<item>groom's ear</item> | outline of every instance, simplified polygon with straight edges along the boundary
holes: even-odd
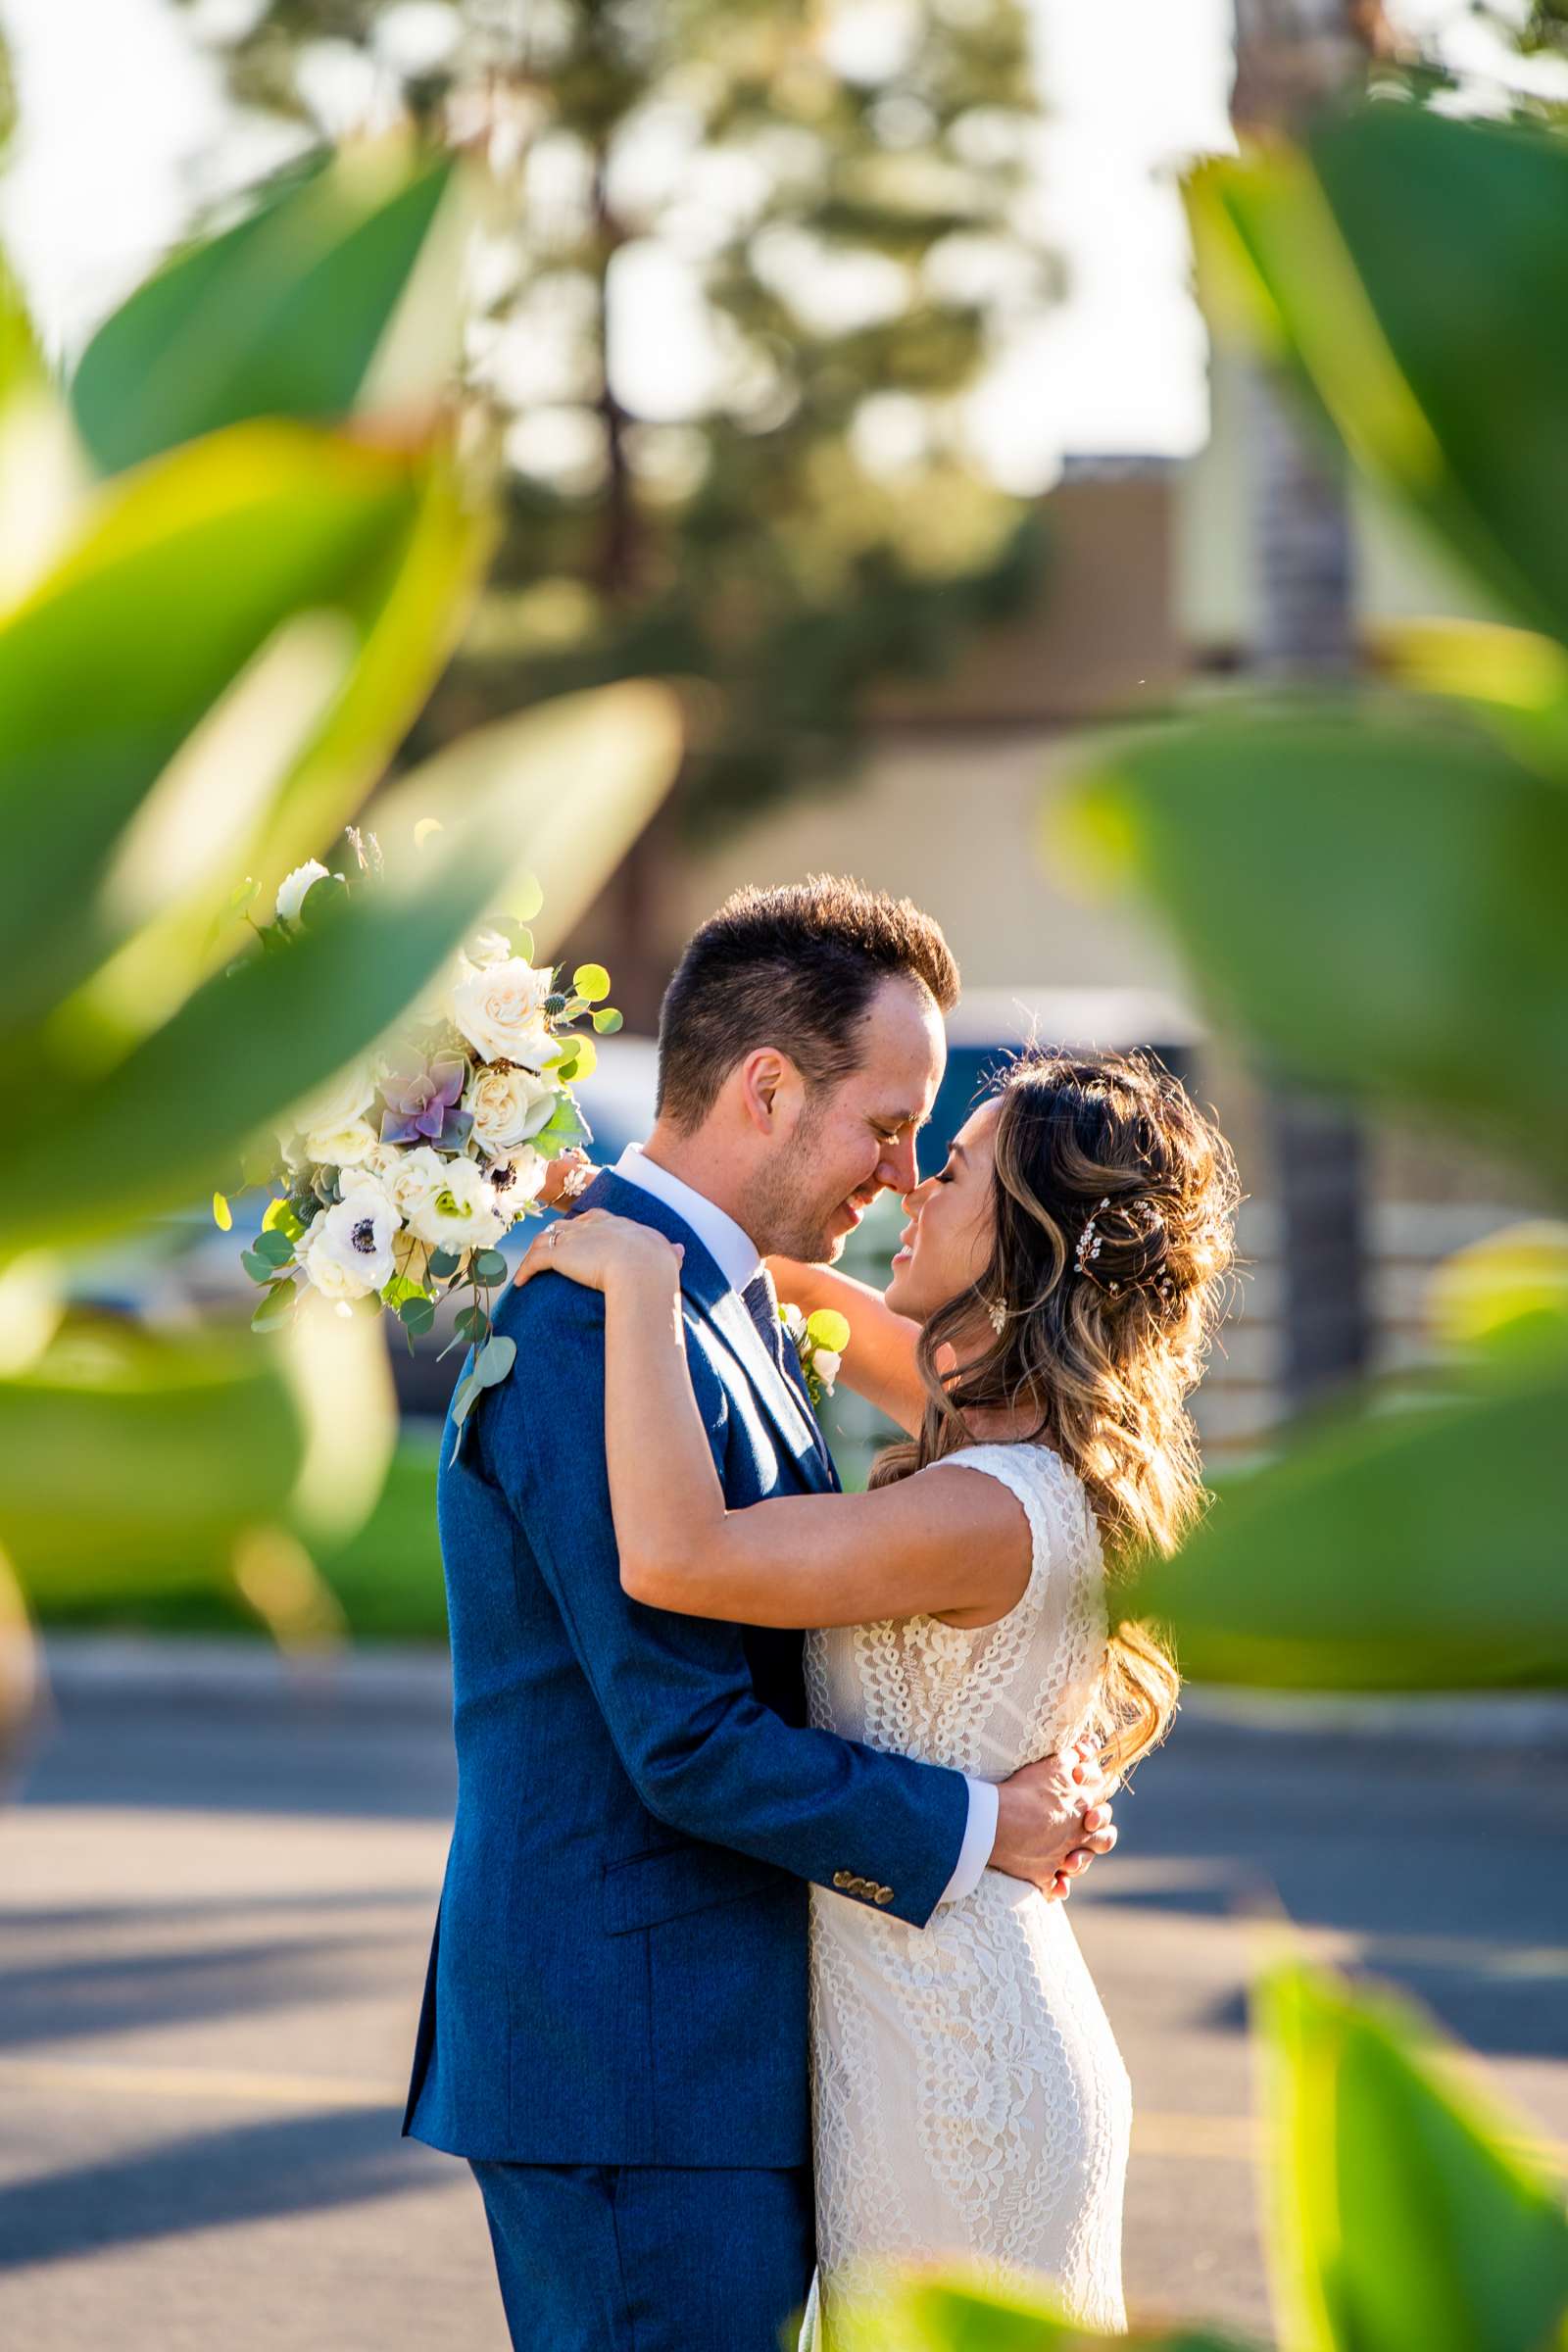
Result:
[[[794,1099],[801,1091],[801,1077],[793,1061],[776,1049],[764,1046],[747,1055],[740,1066],[741,1100],[748,1121],[760,1134],[771,1137],[794,1108]]]

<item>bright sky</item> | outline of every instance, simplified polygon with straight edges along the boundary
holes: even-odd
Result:
[[[1070,291],[1061,309],[1011,353],[976,404],[976,425],[995,464],[1023,489],[1050,475],[1060,452],[1187,452],[1202,440],[1205,421],[1201,332],[1185,285],[1185,230],[1167,168],[1189,154],[1225,142],[1230,0],[1036,0],[1039,45],[1054,119],[1045,139],[1047,220],[1065,258]],[[0,202],[0,232],[21,270],[50,345],[70,348],[180,228],[224,118],[219,77],[211,62],[191,47],[170,0],[0,0],[21,81],[22,132]]]
[[[1188,157],[1228,145],[1231,0],[1031,0],[1051,122],[1042,139],[1044,219],[1067,268],[1067,298],[1045,321],[1017,340],[972,405],[973,425],[997,472],[1023,491],[1050,480],[1061,454],[1187,454],[1206,433],[1203,332],[1187,288],[1187,241],[1173,173]],[[22,132],[0,197],[0,234],[22,272],[49,344],[67,350],[182,229],[193,198],[213,193],[215,161],[226,186],[266,167],[272,133],[237,146],[215,64],[191,45],[172,0],[0,0],[21,81]],[[647,304],[629,303],[619,341],[629,371],[645,370],[648,414],[665,407],[671,349],[669,289],[650,280]],[[1426,23],[1454,18],[1456,0],[1398,0],[1403,16]],[[1460,17],[1449,53],[1489,40]],[[203,0],[211,16],[248,0]]]

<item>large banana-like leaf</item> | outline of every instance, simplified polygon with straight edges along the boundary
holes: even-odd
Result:
[[[69,1324],[45,1359],[22,1378],[0,1381],[0,1447],[8,1467],[0,1495],[0,1539],[26,1586],[29,1570],[46,1570],[57,1592],[102,1592],[134,1569],[139,1589],[225,1574],[240,1530],[279,1515],[298,1483],[308,1450],[304,1419],[276,1355],[246,1331],[171,1336],[125,1324],[83,1320]]]
[[[1259,2000],[1276,2145],[1273,2180],[1275,2278],[1285,2342],[1306,2352],[1538,2352],[1560,2341],[1568,2305],[1568,2222],[1552,2184],[1513,2149],[1527,2134],[1485,2110],[1477,2094],[1444,2064],[1431,2034],[1388,2003],[1358,1999],[1333,1982],[1291,1967],[1266,1982]]]
[[[1050,2283],[1000,2285],[959,2265],[946,2267],[921,2266],[901,2280],[889,2278],[856,2309],[836,2312],[831,2341],[833,2352],[1092,2352],[1092,2347],[1116,2345],[1126,2352],[1235,2352],[1233,2342],[1202,2327],[1157,2328],[1107,2334],[1066,2319]]]
[[[7,852],[0,863],[0,930],[8,971],[2,1023],[13,1030],[43,1015],[66,989],[89,973],[150,911],[136,894],[107,890],[118,849],[167,764],[250,661],[291,617],[324,609],[355,614],[368,596],[378,602],[419,520],[424,492],[421,462],[293,425],[251,425],[218,436],[139,472],[104,499],[74,548],[0,629],[0,821]],[[234,843],[242,855],[252,827]]]
[[[374,1506],[395,1443],[396,1409],[383,1333],[368,1309],[341,1319],[321,1301],[309,1299],[291,1328],[265,1341],[233,1328],[175,1334],[83,1313],[70,1319],[44,1357],[21,1376],[0,1380],[0,1446],[9,1466],[0,1496],[0,1541],[20,1572],[24,1590],[43,1591],[56,1608],[112,1602],[128,1589],[140,1595],[232,1580],[249,1544],[284,1544],[295,1580],[312,1572],[296,1542],[330,1548]]]
[[[178,255],[114,313],[89,343],[71,384],[72,404],[83,440],[102,470],[115,472],[222,426],[267,416],[327,420],[352,410],[384,341],[451,184],[453,162],[446,157],[412,168],[405,149],[390,146],[348,151],[321,169],[292,175],[225,234]],[[432,367],[448,362],[448,340],[431,337]],[[448,298],[456,305],[456,271],[448,271]]]
[[[1304,155],[1283,148],[1209,167],[1194,184],[1195,228],[1218,291],[1251,280],[1254,321],[1301,370],[1360,468],[1437,530],[1526,624],[1568,639],[1568,467],[1561,427],[1568,397],[1568,141],[1547,130],[1451,118],[1409,103],[1375,103],[1325,122]]]
[[[1517,761],[1463,718],[1369,698],[1358,706],[1233,710],[1126,739],[1101,754],[1102,777],[1078,811],[1094,842],[1127,863],[1166,915],[1220,1018],[1255,1038],[1292,1073],[1378,1102],[1402,1102],[1514,1141],[1568,1177],[1568,791]]]
[[[630,683],[568,699],[510,724],[486,784],[414,860],[395,860],[383,887],[361,892],[330,923],[303,935],[285,953],[257,956],[202,985],[171,1019],[105,1070],[86,1037],[79,1070],[59,1058],[38,1081],[11,1139],[0,1137],[0,1255],[95,1237],[139,1217],[187,1203],[229,1178],[233,1159],[253,1133],[352,1057],[410,1005],[543,833],[558,828],[560,888],[591,892],[623,852],[634,828],[671,782],[680,739],[673,697],[658,687]],[[63,1181],[61,1136],[70,1135],[70,1182]]]
[[[1212,1514],[1175,1559],[1151,1565],[1123,1596],[1126,1612],[1167,1622],[1186,1672],[1205,1681],[1303,1689],[1416,1690],[1568,1684],[1568,1582],[1563,1573],[1563,1534],[1568,1512],[1562,1433],[1568,1425],[1568,1375],[1560,1351],[1554,1361],[1458,1401],[1324,1428],[1276,1465],[1226,1487]]]

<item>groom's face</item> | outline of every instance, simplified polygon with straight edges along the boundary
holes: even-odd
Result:
[[[880,986],[857,1034],[861,1053],[857,1067],[843,1079],[808,1092],[791,1134],[780,1139],[759,1175],[757,1203],[747,1225],[765,1250],[812,1262],[832,1262],[880,1191],[910,1192],[917,1181],[914,1140],[930,1113],[946,1063],[946,1038],[941,1014],[925,989],[911,980],[890,979]]]

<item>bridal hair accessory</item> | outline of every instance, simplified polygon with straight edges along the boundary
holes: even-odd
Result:
[[[1077,1271],[1082,1274],[1089,1270],[1090,1262],[1100,1255],[1103,1237],[1097,1232],[1097,1224],[1100,1213],[1111,1206],[1110,1196],[1104,1196],[1101,1200],[1081,1231],[1075,1250],[1075,1263]]]
[[[275,1136],[247,1157],[236,1191],[264,1182],[271,1194],[240,1262],[263,1293],[251,1324],[265,1332],[291,1320],[302,1296],[314,1290],[347,1316],[368,1298],[397,1317],[410,1345],[431,1330],[442,1298],[458,1304],[453,1345],[472,1350],[451,1401],[456,1452],[470,1407],[513,1369],[515,1342],[494,1331],[490,1300],[511,1271],[497,1244],[517,1221],[545,1213],[541,1195],[551,1163],[592,1140],[571,1089],[596,1066],[594,1037],[618,1031],[622,1015],[609,1006],[610,975],[601,965],[536,966],[529,923],[540,909],[538,885],[528,883],[519,912],[486,916],[448,959],[399,1028],[291,1107]],[[252,932],[251,952],[288,955],[303,937],[331,922],[344,903],[382,886],[385,862],[375,837],[349,828],[343,873],[312,859],[283,878],[268,922],[250,914],[258,885],[249,879],[231,896],[230,910]],[[212,1207],[220,1230],[233,1229],[228,1200],[218,1193]],[[569,1199],[598,1172],[587,1164],[564,1188]]]
[[[797,1304],[780,1302],[778,1309],[779,1319],[790,1342],[796,1348],[812,1409],[817,1411],[826,1397],[830,1396],[851,1338],[851,1326],[847,1318],[832,1308],[817,1309],[808,1317]]]
[[[1000,1298],[987,1303],[986,1310],[988,1318],[995,1334],[1000,1338],[1004,1329],[1007,1318],[1007,1308]]]
[[[1099,1258],[1105,1238],[1098,1229],[1098,1221],[1102,1213],[1112,1206],[1111,1196],[1103,1196],[1084,1225],[1075,1248],[1075,1265],[1078,1272],[1087,1275],[1109,1295],[1119,1296],[1123,1288],[1135,1289],[1145,1287],[1152,1288],[1163,1304],[1169,1305],[1175,1295],[1174,1281],[1168,1273],[1163,1273],[1150,1285],[1136,1278],[1125,1285],[1117,1278],[1102,1279],[1094,1270],[1094,1261]],[[1159,1223],[1159,1213],[1152,1200],[1137,1197],[1120,1204],[1128,1215],[1143,1224],[1146,1234],[1152,1233]]]

